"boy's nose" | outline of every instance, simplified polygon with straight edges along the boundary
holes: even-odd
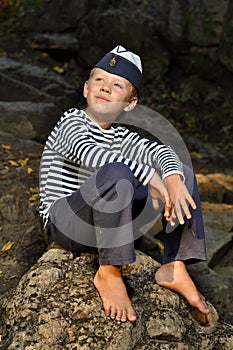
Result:
[[[110,93],[110,89],[109,85],[105,84],[106,85],[102,85],[101,90],[102,91],[109,93]]]

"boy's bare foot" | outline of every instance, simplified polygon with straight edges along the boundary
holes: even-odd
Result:
[[[106,315],[118,321],[125,322],[128,320],[131,322],[136,322],[136,315],[129,298],[127,292],[122,276],[122,274],[119,268],[114,266],[108,265],[101,265],[94,278],[94,284],[98,291],[102,300],[105,312]]]
[[[197,289],[188,273],[183,261],[173,261],[175,262],[168,263],[161,266],[157,271],[155,275],[155,280],[159,285],[175,291],[179,293],[184,296],[191,306],[197,309],[202,313],[206,315],[210,312],[204,300],[201,298]]]

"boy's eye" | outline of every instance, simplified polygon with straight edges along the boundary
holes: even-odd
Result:
[[[113,84],[117,87],[122,88],[122,85],[118,83]]]

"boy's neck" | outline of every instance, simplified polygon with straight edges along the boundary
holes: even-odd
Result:
[[[112,124],[110,123],[104,123],[100,122],[98,118],[96,117],[91,113],[90,114],[90,110],[88,111],[89,110],[85,110],[85,112],[92,121],[96,123],[101,129],[106,130],[110,129]]]

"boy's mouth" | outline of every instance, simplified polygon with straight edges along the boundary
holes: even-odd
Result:
[[[112,102],[110,100],[102,96],[96,96],[96,99],[101,102]]]

